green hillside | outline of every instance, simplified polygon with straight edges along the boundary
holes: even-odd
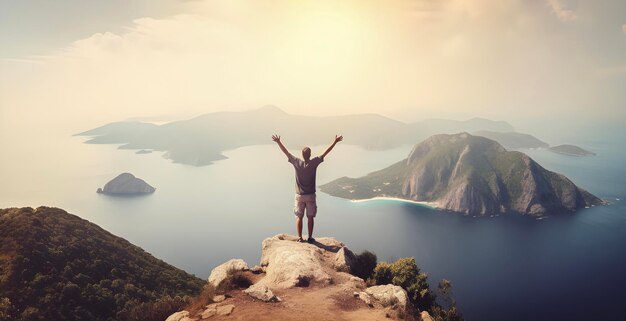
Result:
[[[123,315],[139,303],[150,302],[168,296],[189,296],[198,294],[205,282],[154,257],[140,248],[92,223],[57,208],[40,207],[36,209],[28,208],[13,208],[0,210],[0,315],[2,320],[120,320]]]

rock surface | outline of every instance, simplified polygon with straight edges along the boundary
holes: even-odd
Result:
[[[240,259],[232,259],[216,267],[212,270],[208,279],[208,283],[214,286],[214,288],[219,289],[222,287],[222,283],[230,277],[234,272],[248,270],[248,266],[246,262]]]
[[[331,277],[322,264],[324,261],[323,255],[325,250],[323,248],[313,244],[295,242],[295,237],[291,237],[286,235],[279,235],[265,239],[262,244],[262,250],[261,265],[265,267],[266,271],[266,276],[260,281],[271,289],[283,289],[301,286],[307,286],[312,283],[316,283],[327,284],[331,281]],[[315,241],[327,249],[336,252],[345,246],[342,243],[332,238],[319,238]]]
[[[333,238],[319,237],[313,244],[296,242],[297,237],[289,235],[281,234],[265,239],[262,243],[261,267],[251,271],[243,260],[231,260],[213,269],[209,280],[219,288],[216,292],[223,297],[213,296],[213,302],[201,308],[191,308],[173,315],[169,318],[181,318],[193,315],[199,320],[223,321],[227,320],[284,321],[306,321],[329,320],[362,321],[397,320],[418,321],[420,316],[408,312],[411,307],[404,291],[400,288],[392,285],[378,286],[367,288],[363,280],[344,271],[353,269],[354,255],[343,243]],[[223,286],[234,272],[238,273],[237,281],[227,287]],[[249,283],[239,281],[246,278]]]
[[[422,311],[420,314],[420,316],[422,320],[423,321],[433,321],[432,317],[430,315],[427,311]]]
[[[203,319],[207,319],[212,317],[217,314],[217,309],[215,305],[209,305],[211,306],[207,306],[205,310],[201,313],[201,318]]]
[[[256,299],[266,302],[275,302],[280,301],[267,286],[263,284],[258,283],[254,284],[244,291],[247,294]]]
[[[226,299],[225,295],[217,295],[213,297],[212,301],[216,303],[222,302]]]
[[[574,211],[588,206],[604,204],[602,200],[577,186],[565,176],[547,170],[523,153],[515,151],[508,151],[495,141],[486,138],[465,133],[450,135],[434,135],[415,146],[407,158],[387,168],[371,173],[364,177],[355,179],[344,177],[321,186],[322,191],[335,196],[352,199],[368,199],[376,197],[389,197],[429,203],[438,208],[473,215],[492,215],[500,213],[513,212],[537,216]]]
[[[406,291],[400,287],[392,284],[388,284],[386,285],[381,285],[369,287],[365,291],[373,300],[380,303],[384,307],[390,307],[388,306],[396,307],[404,311],[407,308],[408,298]]]
[[[181,321],[185,318],[188,318],[189,314],[189,312],[187,311],[179,311],[169,316],[165,321]]]
[[[346,247],[341,247],[335,256],[334,266],[337,271],[345,272],[350,273],[351,271],[351,266],[355,265],[356,259],[355,254]]]
[[[221,316],[230,315],[234,310],[236,305],[230,304],[227,305],[219,306],[216,308],[216,314]]]
[[[140,179],[129,173],[122,173],[116,177],[112,180],[105,184],[104,188],[98,188],[97,192],[100,193],[112,195],[126,195],[149,194],[154,192],[155,188],[146,183],[144,180]]]

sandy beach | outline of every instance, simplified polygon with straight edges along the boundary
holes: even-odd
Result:
[[[352,202],[365,202],[383,200],[402,202],[415,204],[435,209],[441,209],[437,202],[416,201],[398,198],[390,197],[374,197],[372,198],[367,199],[349,200]]]

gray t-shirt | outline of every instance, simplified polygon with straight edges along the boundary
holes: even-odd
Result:
[[[296,193],[301,195],[310,194],[314,194],[316,190],[316,170],[320,163],[323,162],[323,158],[319,157],[315,157],[309,160],[309,162],[307,163],[295,156],[291,155],[287,160],[294,166],[296,179],[296,186],[295,184]]]

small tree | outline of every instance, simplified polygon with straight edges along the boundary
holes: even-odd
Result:
[[[442,279],[439,283],[438,289],[438,293],[440,300],[444,304],[437,304],[433,307],[431,311],[431,315],[434,321],[464,321],[464,319],[458,310],[456,306],[456,301],[452,297],[452,283],[446,279]]]
[[[374,270],[373,277],[377,284],[391,284],[399,286],[406,290],[411,303],[420,310],[429,310],[435,305],[435,295],[431,293],[427,281],[427,274],[420,271],[416,264],[415,259],[411,258],[402,258],[390,264],[385,262],[380,262]]]

